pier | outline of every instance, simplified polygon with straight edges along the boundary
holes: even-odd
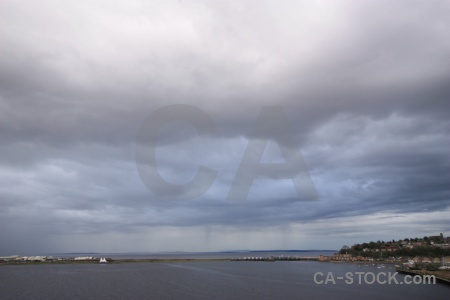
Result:
[[[242,257],[230,259],[233,261],[319,261],[319,257],[313,256],[308,257],[292,256],[285,256],[281,256],[258,257],[254,257],[248,256],[250,257]]]

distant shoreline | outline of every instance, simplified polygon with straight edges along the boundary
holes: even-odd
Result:
[[[209,262],[228,261],[251,262],[287,261],[315,261],[323,263],[332,263],[367,264],[396,264],[399,262],[385,261],[368,262],[356,261],[319,261],[319,256],[309,257],[246,257],[234,258],[230,257],[224,258],[131,258],[115,259],[107,258],[108,264],[137,263],[168,263],[191,262]],[[100,264],[99,259],[83,260],[63,259],[65,260],[45,261],[8,261],[0,262],[0,266],[9,265],[43,265],[62,264],[60,265],[69,264]]]
[[[187,258],[185,259],[181,258],[177,259],[125,259],[109,260],[107,264],[137,263],[166,263],[189,262],[205,262],[226,261],[230,261],[233,259],[227,258],[205,258],[203,259],[199,258],[191,259]],[[100,264],[98,260],[78,260],[80,261],[72,260],[62,260],[58,261],[45,261],[41,262],[27,261],[14,261],[4,262],[0,263],[0,266],[13,265],[53,265],[57,264],[61,265],[82,264]]]

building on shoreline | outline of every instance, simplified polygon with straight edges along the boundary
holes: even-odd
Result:
[[[332,256],[319,255],[319,261],[324,262],[334,261],[351,262],[370,262],[375,260],[372,258],[360,256],[353,256],[350,254],[342,254],[336,253]]]
[[[15,255],[13,256],[8,256],[0,257],[0,263],[7,264],[15,264],[35,262],[45,262],[49,263],[61,261],[87,262],[92,261],[92,262],[101,260],[97,258],[91,256],[69,257],[65,258],[50,256],[23,256]],[[108,258],[107,260],[113,261]]]

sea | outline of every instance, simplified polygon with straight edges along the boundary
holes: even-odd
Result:
[[[228,299],[356,299],[375,300],[402,299],[449,299],[450,287],[441,283],[431,284],[406,284],[404,275],[395,275],[395,281],[388,282],[388,274],[395,274],[395,265],[377,264],[334,263],[313,261],[277,261],[273,262],[255,261],[211,261],[171,262],[155,263],[70,264],[0,265],[0,299]],[[318,256],[322,252],[303,252],[275,251],[271,252],[171,253],[157,254],[91,254],[97,257],[104,256],[116,259],[160,258],[164,259],[187,258],[197,259],[281,256]],[[349,273],[354,280],[349,281]]]

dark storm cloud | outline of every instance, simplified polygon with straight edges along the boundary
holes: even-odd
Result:
[[[385,1],[283,2],[265,1],[236,3],[164,1],[136,1],[126,4],[97,1],[60,2],[56,1],[28,2],[0,1],[0,237],[4,238],[0,251],[15,252],[28,247],[41,251],[71,248],[75,242],[96,244],[96,250],[111,244],[124,234],[137,239],[147,230],[154,239],[172,246],[163,236],[176,236],[181,233],[203,240],[202,227],[209,227],[236,249],[244,239],[235,233],[245,230],[277,232],[276,226],[303,228],[304,232],[327,235],[327,220],[337,220],[335,233],[348,234],[345,218],[359,220],[361,230],[374,231],[379,217],[405,214],[399,224],[415,226],[409,217],[423,212],[422,227],[450,230],[439,214],[449,210],[450,189],[449,124],[450,97],[449,46],[446,41],[450,26],[446,13],[450,7],[446,1]],[[293,128],[319,197],[319,202],[299,201],[290,181],[259,180],[254,183],[245,202],[225,201],[246,147],[254,135],[254,127],[263,105],[282,106]],[[205,111],[216,123],[216,132],[199,137],[194,127],[181,123],[162,129],[156,154],[159,172],[166,181],[179,184],[190,182],[200,164],[218,172],[213,185],[199,198],[180,201],[162,200],[145,187],[136,169],[135,152],[137,134],[146,117],[164,106],[179,103],[192,105]],[[135,240],[135,249],[161,249]],[[269,161],[279,159],[279,151],[268,151]],[[99,233],[109,234],[107,238],[95,243]],[[26,239],[39,233],[43,241]],[[186,241],[180,240],[178,246],[185,249]],[[235,235],[235,243],[225,237]]]

